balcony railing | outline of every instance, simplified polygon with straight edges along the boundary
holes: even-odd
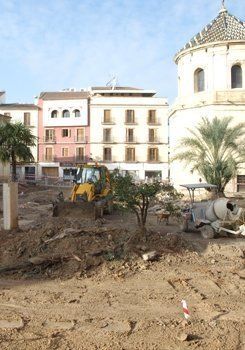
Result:
[[[152,158],[154,157],[148,157],[147,162],[152,163],[159,163],[160,162],[159,157]]]
[[[159,121],[156,117],[156,119],[148,119],[147,124],[150,126],[160,126],[161,124],[160,119]]]
[[[129,163],[133,163],[137,162],[137,160],[132,158],[129,158],[125,157],[125,162]]]
[[[43,161],[46,162],[65,163],[69,164],[73,164],[87,162],[89,161],[89,157],[87,156],[78,156],[80,155],[67,157],[58,156],[48,155],[44,155],[43,157]]]
[[[56,143],[56,137],[54,136],[44,136],[43,138],[43,142],[46,143]]]
[[[44,155],[43,157],[43,161],[46,162],[54,162],[54,157],[55,159],[54,155]]]
[[[114,125],[115,123],[115,121],[111,119],[109,120],[104,120],[102,121],[102,125]]]
[[[126,137],[125,142],[126,143],[136,143],[137,141],[135,136],[131,137]]]
[[[104,137],[102,141],[102,143],[114,143],[114,138],[112,137]]]
[[[77,143],[88,143],[88,137],[83,136],[85,137],[76,136],[75,137],[74,141]]]
[[[163,143],[160,139],[159,137],[152,137],[151,139],[151,136],[148,140],[148,143],[153,144],[158,144]]]
[[[133,119],[126,119],[124,123],[126,125],[137,125],[136,121]]]

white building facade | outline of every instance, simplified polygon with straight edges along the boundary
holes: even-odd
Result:
[[[10,172],[10,165],[5,163],[4,165],[1,161],[0,163],[0,182],[5,181],[9,178]],[[0,114],[0,125],[9,121],[11,119],[2,114]],[[1,92],[0,94],[0,101],[1,99]]]
[[[215,117],[221,118],[226,116],[233,117],[235,125],[245,121],[245,27],[244,22],[229,14],[227,10],[223,7],[216,18],[191,40],[175,57],[175,61],[178,67],[178,96],[174,104],[171,109],[169,117],[170,123],[170,152],[172,157],[178,150],[178,145],[181,138],[188,135],[188,128],[193,129],[200,121],[202,117],[207,117],[211,119]],[[196,173],[191,174],[188,167],[186,169],[183,163],[175,162],[170,163],[170,179],[176,185],[187,183],[199,182],[200,175]],[[234,192],[245,191],[245,166],[233,182],[228,186],[228,190]]]
[[[92,87],[90,90],[91,94],[90,105],[90,155],[92,159],[97,161],[106,165],[110,171],[117,169],[122,172],[130,172],[136,179],[143,180],[149,178],[157,178],[166,180],[168,172],[168,129],[167,125],[168,117],[168,104],[166,98],[160,98],[155,96],[155,91],[115,86],[117,87]]]
[[[18,165],[17,170],[18,175],[22,178],[26,178],[35,179],[36,174],[37,170],[38,154],[38,107],[34,104],[12,103],[5,103],[5,99],[2,98],[0,105],[0,113],[10,120],[12,122],[21,122],[30,129],[33,135],[37,138],[36,145],[30,149],[34,158],[34,162],[29,164]]]

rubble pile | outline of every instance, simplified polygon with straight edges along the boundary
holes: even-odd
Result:
[[[142,260],[142,254],[151,251],[157,251],[157,255],[159,256],[184,252],[186,250],[191,250],[190,243],[188,243],[178,234],[149,231],[144,236],[139,230],[130,231],[125,228],[107,227],[106,221],[93,223],[93,225],[86,223],[81,224],[80,220],[70,220],[66,218],[49,218],[48,222],[42,224],[38,223],[35,228],[20,232],[5,233],[5,238],[0,248],[0,255],[2,263],[0,273],[8,273],[20,275],[26,277],[33,277],[41,275],[49,277],[54,277],[61,276],[70,277],[75,273],[86,274],[104,264],[109,268],[110,262],[115,261],[121,262],[133,260]]]

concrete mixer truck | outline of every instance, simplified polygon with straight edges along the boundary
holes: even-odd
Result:
[[[199,184],[180,185],[188,190],[190,197],[190,205],[182,212],[182,220],[181,229],[185,232],[191,231],[194,229],[201,231],[202,238],[209,239],[219,236],[219,233],[224,232],[233,235],[241,235],[245,236],[245,210],[237,206],[237,204],[226,198],[217,198],[212,200],[202,201],[195,201],[195,191],[198,189],[216,190],[217,186],[210,184],[199,183]]]

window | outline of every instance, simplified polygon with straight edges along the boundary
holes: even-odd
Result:
[[[111,129],[104,129],[103,132],[103,141],[106,142],[111,142]]]
[[[126,148],[125,153],[125,160],[126,162],[130,162],[135,161],[135,148]]]
[[[231,85],[232,89],[235,88],[242,88],[242,69],[240,65],[234,65],[231,70]]]
[[[62,137],[70,137],[71,135],[71,131],[68,129],[62,129]]]
[[[111,121],[111,110],[104,110],[104,117],[103,122],[106,123],[110,123]]]
[[[76,141],[79,142],[85,142],[85,129],[83,128],[79,129],[77,129],[76,136]]]
[[[81,116],[80,111],[77,109],[76,108],[73,112],[74,117],[78,118],[79,117]]]
[[[199,68],[195,70],[194,77],[194,91],[196,92],[200,92],[205,90],[205,74],[203,69]]]
[[[111,148],[104,148],[104,152],[103,157],[104,161],[111,161],[112,157],[112,155]]]
[[[134,129],[126,129],[126,142],[134,142]]]
[[[69,154],[68,150],[70,149],[66,148],[62,148],[62,157],[68,157],[68,152]]]
[[[67,110],[63,110],[62,115],[63,118],[69,118],[70,116],[70,112]]]
[[[30,113],[29,112],[25,112],[24,115],[24,125],[29,126],[30,126]]]
[[[156,110],[149,110],[148,113],[148,123],[151,124],[156,124]]]
[[[149,148],[148,151],[148,161],[158,161],[158,149],[156,148]]]
[[[45,161],[53,161],[53,148],[51,147],[46,147],[45,150]]]
[[[53,129],[46,129],[45,132],[45,141],[48,142],[54,142],[55,140],[55,130]]]
[[[135,123],[135,115],[134,110],[126,110],[126,118],[125,122],[128,123]]]
[[[237,192],[245,192],[245,175],[238,175],[237,178]]]
[[[51,118],[57,118],[58,116],[58,111],[57,110],[53,110],[51,113]]]
[[[85,151],[84,147],[80,147],[76,148],[76,160],[79,161],[84,161],[85,159]]]
[[[157,140],[157,130],[155,129],[149,129],[149,142],[156,142]]]

